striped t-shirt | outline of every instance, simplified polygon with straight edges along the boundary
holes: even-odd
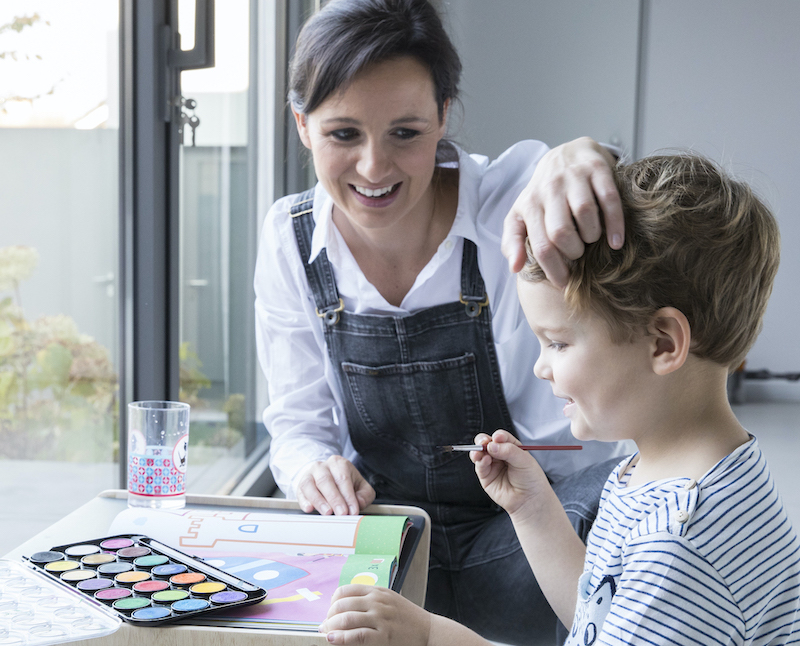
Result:
[[[626,489],[638,456],[625,459],[610,476],[603,493],[599,513],[588,538],[584,573],[580,580],[575,620],[566,645],[616,644],[671,645],[704,644],[786,644],[800,642],[800,542],[786,515],[763,455],[754,437],[714,466],[698,482],[688,478],[668,479]]]

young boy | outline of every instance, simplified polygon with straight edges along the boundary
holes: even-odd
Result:
[[[535,376],[550,381],[555,394],[565,399],[564,414],[570,418],[572,432],[578,440],[635,440],[639,452],[622,462],[609,478],[586,546],[578,539],[537,462],[504,430],[475,438],[486,450],[471,453],[480,482],[492,498],[508,511],[534,573],[554,610],[570,631],[566,644],[784,644],[800,641],[800,543],[787,518],[757,442],[736,420],[726,397],[727,373],[741,362],[757,336],[778,265],[780,236],[773,216],[745,185],[727,178],[712,163],[692,154],[650,157],[615,170],[626,220],[626,244],[618,252],[599,242],[589,247],[583,257],[571,263],[569,284],[563,292],[552,286],[531,256],[518,281],[519,297],[529,322],[542,346]],[[322,628],[331,643],[474,644],[487,643],[464,627],[424,611],[389,591],[351,586],[341,588]]]

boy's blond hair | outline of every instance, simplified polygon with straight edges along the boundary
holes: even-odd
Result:
[[[730,178],[712,162],[694,153],[651,156],[614,170],[625,217],[625,243],[621,250],[613,250],[603,241],[588,245],[582,258],[569,262],[570,274],[565,293],[567,304],[576,312],[590,310],[602,316],[608,324],[613,342],[620,343],[644,332],[654,313],[662,307],[674,306],[688,318],[692,333],[691,353],[733,369],[740,364],[757,337],[779,263],[780,245],[779,231],[774,216],[746,184]],[[547,279],[528,247],[528,261],[520,276],[535,283]]]

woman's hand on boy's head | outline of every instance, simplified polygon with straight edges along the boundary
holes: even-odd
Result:
[[[375,500],[375,491],[353,464],[342,456],[334,455],[326,460],[310,463],[298,478],[296,488],[296,496],[301,509],[307,513],[317,510],[322,515],[334,514],[338,515],[357,514]]]
[[[475,465],[476,473],[483,488],[492,499],[512,515],[530,503],[535,502],[535,496],[542,487],[550,487],[545,474],[531,454],[519,448],[520,442],[513,435],[503,430],[498,430],[490,437],[485,434],[480,434],[475,437],[475,443],[486,445],[483,452],[472,451],[470,456]]]
[[[391,590],[379,586],[353,585],[340,586],[335,592],[326,620],[320,625],[319,632],[326,633],[328,642],[335,644],[371,644],[409,646],[427,646],[430,630],[431,616],[428,612]]]
[[[584,243],[596,242],[602,234],[602,221],[605,222],[608,243],[614,248],[621,247],[624,237],[624,221],[620,198],[611,172],[616,160],[607,150],[588,137],[583,137],[552,149],[540,160],[528,185],[518,197],[505,219],[501,247],[512,272],[518,272],[526,262],[525,239],[529,238],[534,256],[551,282],[559,287],[565,287],[568,276],[567,266],[564,258],[576,259],[584,253]]]

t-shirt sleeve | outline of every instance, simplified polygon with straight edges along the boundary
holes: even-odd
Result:
[[[723,644],[730,645],[744,643],[744,618],[728,587],[717,572],[694,546],[680,537],[665,533],[650,536],[630,543],[623,557],[622,574],[616,586],[607,615],[595,643],[610,645],[633,644],[674,646]]]

